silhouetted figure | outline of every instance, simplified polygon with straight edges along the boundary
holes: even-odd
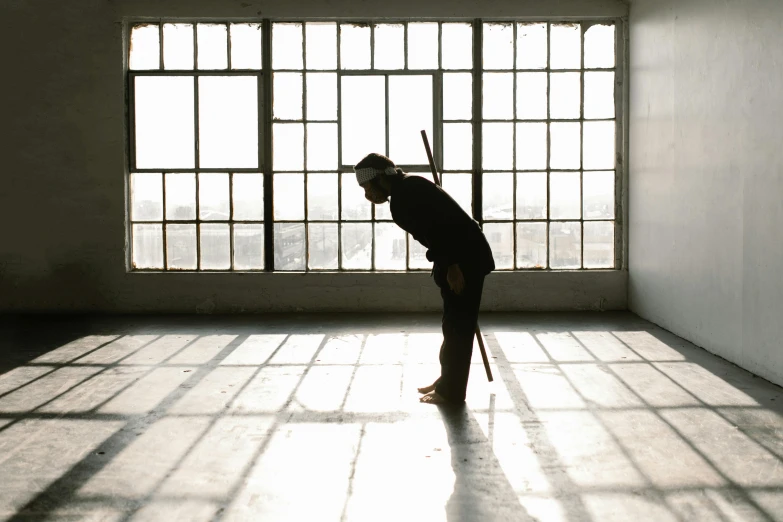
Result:
[[[495,267],[490,247],[479,225],[444,190],[425,178],[406,175],[388,158],[372,152],[354,166],[358,183],[365,191],[365,197],[374,204],[382,204],[390,200],[390,208],[394,222],[427,248],[427,259],[433,262],[433,276],[440,289],[443,302],[443,316],[442,327],[444,339],[440,351],[441,376],[431,385],[418,389],[423,395],[420,400],[427,403],[461,402],[465,400],[473,343],[484,279]]]

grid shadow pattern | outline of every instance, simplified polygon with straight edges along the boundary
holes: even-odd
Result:
[[[4,477],[0,500],[0,518],[7,520],[85,519],[116,520],[301,520],[433,519],[438,520],[777,520],[783,500],[783,418],[776,402],[781,390],[629,314],[608,314],[598,321],[587,316],[497,315],[482,319],[497,382],[486,383],[479,356],[475,358],[466,406],[436,408],[418,403],[415,389],[438,374],[437,353],[441,337],[433,321],[333,319],[321,322],[272,319],[262,326],[228,320],[106,327],[50,349],[0,376],[0,475]]]

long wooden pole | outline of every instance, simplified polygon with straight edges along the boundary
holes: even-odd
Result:
[[[493,377],[491,371],[483,339],[480,329],[477,322],[475,329],[475,333],[479,346],[483,362],[489,383],[493,381]],[[421,130],[421,134],[428,158],[433,178],[436,185],[441,186],[441,180],[438,174],[433,157],[427,135],[425,130]]]

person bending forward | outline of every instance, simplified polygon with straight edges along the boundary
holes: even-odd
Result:
[[[460,403],[465,400],[474,338],[483,287],[484,279],[495,267],[490,247],[479,225],[444,190],[425,178],[404,174],[388,157],[372,152],[353,167],[358,183],[364,189],[366,199],[376,205],[389,201],[392,217],[395,223],[428,249],[426,258],[433,263],[433,275],[443,300],[443,317],[442,321],[443,341],[440,352],[441,375],[432,385],[420,388],[421,402],[437,404],[442,403]]]

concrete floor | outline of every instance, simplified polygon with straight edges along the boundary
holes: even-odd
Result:
[[[438,374],[439,316],[433,315],[249,317],[8,318],[0,326],[0,520],[113,520],[384,521],[754,521],[783,520],[783,406],[782,390],[628,313],[596,314],[485,314],[481,320],[496,382],[488,384],[476,349],[466,407],[442,408],[417,403],[416,385],[428,384]]]

